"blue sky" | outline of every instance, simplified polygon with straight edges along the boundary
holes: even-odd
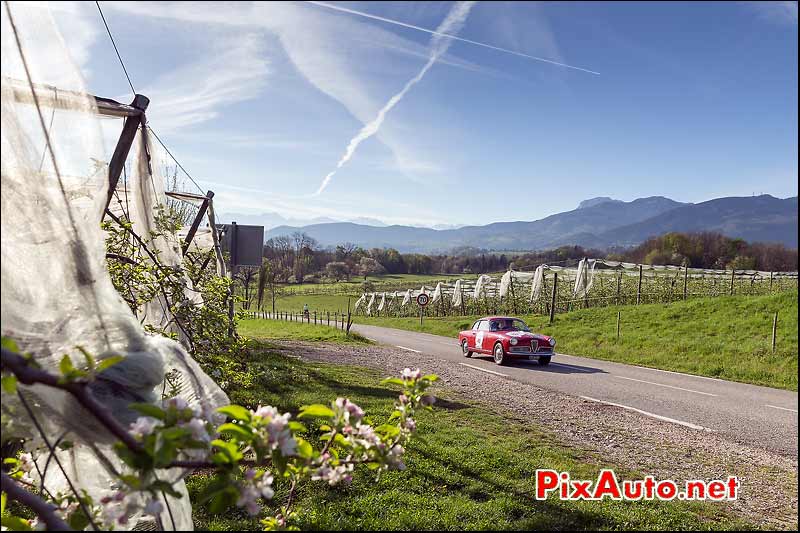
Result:
[[[378,218],[393,224],[481,224],[503,220],[531,220],[573,208],[586,197],[609,196],[625,200],[657,194],[692,203],[722,196],[767,193],[782,197],[797,195],[797,135],[797,4],[793,2],[618,2],[479,2],[469,9],[457,36],[595,71],[597,75],[448,39],[449,48],[387,114],[377,134],[365,140],[319,196],[314,194],[345,152],[349,142],[430,59],[432,35],[409,28],[301,2],[251,4],[100,2],[137,91],[150,97],[149,123],[202,186],[215,190],[219,211],[244,213],[277,212],[287,217]],[[131,93],[93,3],[59,6],[54,14],[70,50],[94,93],[129,102]],[[455,7],[453,2],[340,2],[335,5],[435,30]]]

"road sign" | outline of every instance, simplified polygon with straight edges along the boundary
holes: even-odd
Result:
[[[419,295],[416,298],[418,305],[423,307],[425,306],[429,303],[430,297],[426,294],[423,293]]]

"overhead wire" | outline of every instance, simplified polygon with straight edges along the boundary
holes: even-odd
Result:
[[[98,1],[95,2],[112,45],[132,91],[135,95],[137,94],[133,84],[115,41],[115,40]],[[170,151],[149,124],[145,125],[153,135],[171,158],[197,188],[199,192],[205,195],[205,191]]]

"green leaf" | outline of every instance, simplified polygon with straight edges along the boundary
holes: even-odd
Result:
[[[314,450],[311,444],[305,440],[301,438],[297,438],[297,455],[302,458],[307,459],[311,459],[314,454]]]
[[[88,368],[91,370],[93,369],[95,365],[95,361],[93,356],[86,350],[82,347],[80,346],[76,346],[76,347],[84,356],[86,360]]]
[[[69,441],[63,441],[58,444],[58,448],[62,450],[68,450],[74,447],[74,446],[73,442]]]
[[[438,375],[433,374],[429,374],[422,377],[423,380],[427,380],[433,382],[438,381],[439,379]]]
[[[303,433],[307,431],[307,429],[305,425],[299,422],[295,421],[291,421],[287,424],[290,430],[295,433]],[[326,429],[322,429],[323,425],[319,428],[326,432]],[[327,430],[331,429],[328,426]]]
[[[176,490],[172,485],[172,484],[166,481],[160,480],[154,482],[150,484],[148,488],[159,491],[163,492],[175,498],[181,498],[181,493]]]
[[[5,513],[6,504],[7,500],[7,494],[3,491],[0,495],[0,515],[4,515]]]
[[[62,375],[66,376],[73,372],[75,369],[68,354],[65,354],[62,358],[59,367]]]
[[[146,403],[133,403],[128,405],[131,409],[143,415],[158,419],[163,421],[166,417],[166,413],[160,408],[154,405]]]
[[[20,351],[18,346],[14,340],[8,337],[3,336],[0,340],[2,347],[6,349],[15,353],[19,353]]]
[[[161,437],[166,440],[171,441],[177,440],[187,436],[191,434],[191,430],[181,427],[173,427],[164,430],[160,432]]]
[[[2,388],[6,393],[11,394],[15,394],[17,389],[17,381],[16,377],[12,375],[2,376]]]
[[[1,525],[6,528],[13,531],[32,531],[29,521],[16,516],[4,515],[0,521]]]
[[[301,411],[297,418],[312,417],[328,418],[332,418],[336,415],[330,408],[324,405],[320,404],[314,404],[301,407]]]
[[[383,380],[382,379],[381,384],[392,384],[402,386],[406,385],[405,384],[403,380],[398,378],[387,378]]]
[[[71,528],[77,531],[82,531],[88,526],[90,522],[86,514],[80,508],[75,511],[68,516],[67,522]]]
[[[251,439],[253,435],[252,430],[248,427],[237,424],[227,423],[222,425],[218,428],[218,432],[228,434],[235,437],[239,437],[240,439],[247,440]]]
[[[239,450],[236,444],[225,441],[218,439],[216,439],[211,442],[211,445],[217,448],[222,455],[228,459],[228,462],[235,462],[240,460],[243,456]]]
[[[400,428],[398,426],[389,424],[384,424],[375,428],[375,432],[382,435],[389,437],[393,437],[397,436],[400,432]]]
[[[227,405],[229,406],[224,406],[217,409],[217,413],[218,412],[236,420],[242,420],[247,422],[251,422],[251,414],[249,410],[241,406],[237,405]]]
[[[124,357],[120,355],[116,355],[118,356],[113,356],[103,360],[97,365],[96,369],[99,373],[122,361]]]

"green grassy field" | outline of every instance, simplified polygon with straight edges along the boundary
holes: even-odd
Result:
[[[386,473],[377,483],[372,472],[364,468],[358,470],[350,487],[331,487],[318,481],[304,486],[298,493],[296,509],[300,511],[300,528],[311,530],[422,530],[504,529],[513,530],[633,529],[646,530],[735,529],[747,526],[729,516],[718,504],[678,502],[561,502],[555,497],[543,502],[532,499],[532,476],[537,467],[571,471],[573,478],[592,479],[603,467],[615,467],[596,455],[561,444],[539,429],[503,418],[475,405],[461,402],[437,386],[435,393],[441,398],[434,413],[423,412],[418,418],[419,438],[409,445],[406,456],[407,470]],[[346,396],[362,406],[377,424],[387,421],[397,392],[378,384],[383,376],[370,369],[299,361],[280,356],[262,344],[254,343],[247,355],[248,379],[237,380],[228,390],[232,402],[248,406],[271,404],[295,413],[301,405],[328,401],[338,396]],[[259,530],[259,523],[237,508],[213,517],[198,505],[194,510],[195,527],[200,530]],[[212,478],[199,472],[186,480],[194,502]],[[287,494],[286,484],[277,480],[275,506],[267,512],[274,513]],[[618,469],[617,474],[624,478],[642,475]]]
[[[564,353],[695,374],[792,390],[798,390],[798,295],[797,290],[769,296],[738,296],[696,299],[665,304],[593,308],[557,315],[552,326],[544,316],[522,316],[534,331],[557,337],[557,350]],[[476,317],[426,318],[421,329],[418,318],[393,318],[356,316],[354,322],[453,336],[472,325]],[[776,353],[771,353],[772,318],[776,310],[779,315]],[[616,339],[617,311],[621,312],[621,335]]]
[[[270,340],[277,339],[286,340],[319,341],[341,343],[352,343],[369,344],[370,341],[357,333],[353,332],[348,336],[345,332],[332,326],[310,324],[298,322],[252,319],[239,320],[237,332],[245,337]]]

